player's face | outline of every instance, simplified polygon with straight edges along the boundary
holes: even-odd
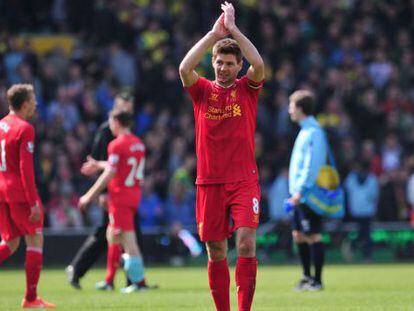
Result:
[[[303,114],[302,109],[297,107],[295,102],[291,101],[289,103],[289,113],[290,117],[293,122],[296,122],[300,120]]]
[[[231,54],[217,54],[215,58],[213,58],[213,69],[214,67],[216,81],[223,86],[228,86],[234,83],[236,79],[238,74],[242,67],[242,61],[238,62],[235,55]]]
[[[28,101],[26,103],[26,114],[28,118],[29,118],[33,117],[36,111],[37,103],[36,98],[34,93],[31,93],[31,94]]]

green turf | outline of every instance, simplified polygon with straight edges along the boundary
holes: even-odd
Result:
[[[299,275],[299,266],[268,266],[259,268],[257,287],[253,310],[374,310],[414,310],[414,266],[409,264],[390,264],[388,265],[337,265],[327,266],[325,270],[325,290],[321,292],[310,292],[298,293],[291,290]],[[97,292],[93,287],[95,282],[102,279],[105,271],[98,269],[92,271],[82,280],[83,290],[77,291],[68,286],[63,270],[47,270],[42,273],[39,291],[43,297],[58,304],[58,310],[149,310],[153,311],[164,310],[214,310],[207,285],[206,269],[202,268],[149,268],[147,272],[147,280],[160,284],[160,289],[126,295],[119,294],[118,290],[123,282],[123,275],[119,273],[116,282],[119,288],[114,292]],[[24,270],[4,270],[0,271],[0,310],[19,310],[19,306],[24,289]],[[232,310],[236,310],[235,287],[233,281],[231,294]]]

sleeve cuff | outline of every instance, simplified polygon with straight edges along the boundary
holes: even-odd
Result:
[[[196,82],[190,86],[183,87],[186,89],[184,90],[190,91],[195,88],[200,84],[201,78],[200,76],[199,76]]]
[[[259,89],[263,87],[264,81],[264,80],[258,82],[248,79],[248,86],[253,89]]]

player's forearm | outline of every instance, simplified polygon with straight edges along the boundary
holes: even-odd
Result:
[[[106,161],[97,161],[97,165],[99,169],[100,170],[102,171],[106,169],[108,165],[108,162]]]
[[[194,70],[198,65],[203,58],[208,49],[212,47],[220,38],[211,31],[210,31],[200,40],[194,45],[186,55],[182,61],[179,68],[181,74],[182,73],[187,74]]]
[[[264,67],[264,63],[262,58],[256,48],[248,38],[239,30],[237,26],[235,26],[235,27],[230,30],[229,30],[233,38],[237,41],[244,56],[250,64],[255,70],[260,70]]]
[[[91,200],[92,200],[104,190],[107,186],[109,182],[112,178],[113,177],[113,173],[109,167],[108,169],[107,169],[103,172],[94,184],[88,191],[85,195],[91,198]]]

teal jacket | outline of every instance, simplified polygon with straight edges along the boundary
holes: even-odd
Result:
[[[358,173],[354,172],[351,172],[346,179],[344,185],[347,191],[348,197],[348,202],[349,212],[352,217],[372,217],[376,215],[377,210],[377,206],[379,194],[379,188],[377,179],[375,175],[371,173],[368,174],[364,180],[358,181]]]
[[[321,167],[327,163],[327,155],[328,147],[324,131],[313,116],[310,116],[299,122],[301,129],[295,141],[290,161],[289,172],[289,193],[292,195],[299,193],[303,194],[304,191],[311,188],[315,184],[318,173]]]

